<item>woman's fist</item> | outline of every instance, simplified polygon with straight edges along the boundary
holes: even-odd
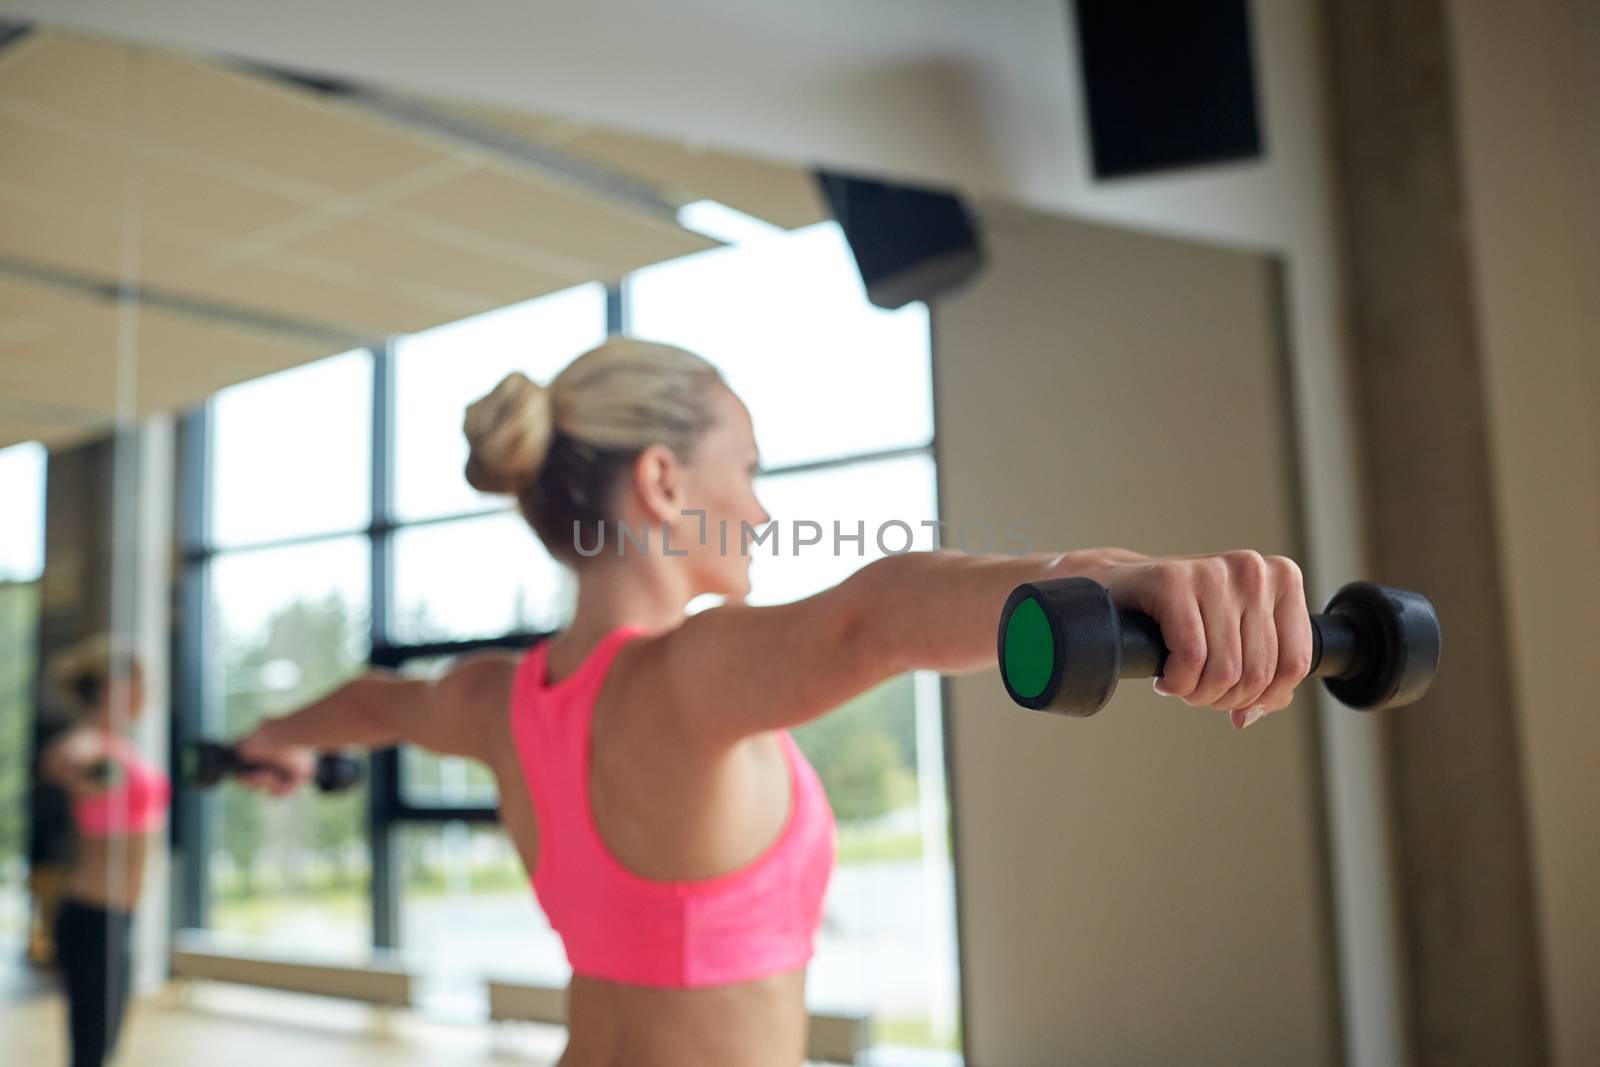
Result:
[[[278,742],[273,736],[273,720],[264,720],[250,733],[236,742],[235,751],[241,761],[260,765],[260,769],[241,771],[236,780],[250,788],[280,796],[288,795],[310,780],[315,773],[316,755],[309,747]]]
[[[1288,558],[1241,550],[1214,555],[1171,557],[1137,557],[1132,553],[1117,556],[1097,577],[1119,609],[1143,612],[1158,621],[1169,654],[1155,686],[1158,693],[1178,697],[1191,706],[1206,706],[1229,712],[1232,723],[1240,729],[1290,703],[1295,687],[1309,675],[1312,653],[1312,632],[1300,567]]]

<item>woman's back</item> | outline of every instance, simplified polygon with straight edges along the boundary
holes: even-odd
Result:
[[[502,664],[475,713],[495,738],[491,763],[500,786],[503,821],[531,873],[541,905],[565,943],[575,973],[568,1006],[572,1038],[565,1064],[660,1064],[720,1062],[794,1064],[801,1055],[805,1032],[804,973],[821,913],[822,896],[834,858],[833,821],[819,782],[786,731],[766,732],[716,752],[686,741],[660,712],[653,639],[625,627],[588,644],[560,639]]]

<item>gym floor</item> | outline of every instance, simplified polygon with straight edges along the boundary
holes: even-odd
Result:
[[[340,1067],[453,1067],[492,1061],[539,1067],[555,1064],[566,1039],[561,1028],[520,1024],[497,1028],[434,1023],[399,1013],[386,1018],[364,1006],[290,994],[214,985],[197,985],[180,994],[167,991],[133,1006],[117,1060],[118,1067],[171,1067],[214,1062],[225,1049],[228,1067],[280,1067],[287,1062],[310,1066],[339,1063]],[[36,989],[31,996],[8,996],[0,1006],[0,1034],[4,1035],[5,1063],[46,1066],[66,1063],[64,1001],[49,989]]]
[[[381,1013],[364,1006],[315,997],[200,982],[180,991],[174,986],[131,1007],[116,1067],[177,1067],[214,1062],[223,1050],[228,1067],[280,1067],[287,1062],[309,1067],[331,1064],[347,1067],[458,1067],[494,1062],[523,1067],[554,1067],[566,1040],[563,1028],[531,1024],[459,1025],[426,1021],[408,1013]],[[66,1062],[64,1004],[53,983],[0,967],[0,999],[0,1041],[5,1063],[43,1067]]]

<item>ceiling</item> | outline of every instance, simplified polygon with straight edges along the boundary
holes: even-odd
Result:
[[[267,74],[75,34],[37,30],[0,50],[0,442],[36,439],[58,446],[103,432],[119,409],[134,416],[193,405],[219,388],[396,334],[409,333],[714,246],[716,241],[676,225],[672,209],[691,200],[713,199],[788,229],[827,217],[805,170],[507,111],[423,101],[401,102],[445,123],[404,121],[361,98],[321,93]],[[118,396],[117,366],[139,370],[133,387]],[[644,192],[630,198],[587,174]],[[123,279],[138,296],[137,304],[116,298]]]

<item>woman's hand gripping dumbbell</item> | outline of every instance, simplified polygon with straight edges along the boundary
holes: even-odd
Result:
[[[328,752],[314,758],[259,761],[242,756],[233,745],[201,741],[190,747],[191,778],[202,787],[210,787],[226,777],[234,777],[245,783],[279,795],[286,795],[305,781],[312,781],[321,792],[339,792],[352,787],[362,781],[361,765],[352,757]]]
[[[1077,716],[1093,715],[1108,702],[1120,678],[1157,678],[1157,691],[1232,711],[1233,724],[1242,727],[1287,704],[1294,686],[1306,676],[1321,677],[1336,700],[1366,710],[1403,706],[1419,699],[1435,677],[1440,651],[1440,627],[1433,607],[1422,595],[1359,581],[1341,588],[1320,616],[1307,615],[1298,568],[1284,558],[1234,553],[1200,562],[1195,558],[1144,559],[1106,570],[1107,584],[1083,577],[1027,583],[1013,590],[1002,610],[997,637],[999,665],[1008,696],[1023,707]],[[1260,693],[1252,707],[1238,708],[1240,693]],[[1231,688],[1216,702],[1206,699],[1231,680]]]

